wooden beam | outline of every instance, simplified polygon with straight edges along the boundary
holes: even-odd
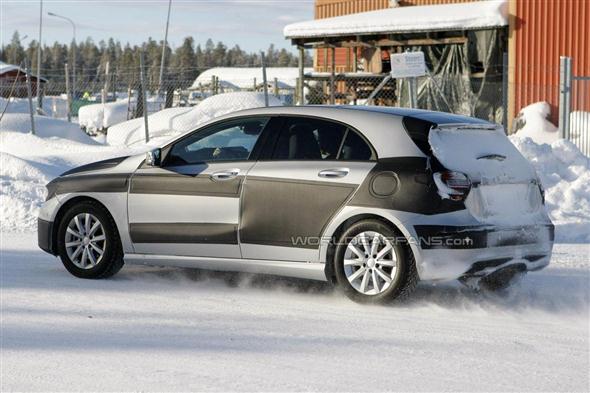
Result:
[[[305,105],[304,88],[304,62],[305,50],[303,46],[299,46],[298,49],[299,53],[298,68],[298,75],[299,73],[298,82],[298,93],[297,91],[298,99],[298,105]]]
[[[430,38],[399,40],[384,39],[378,40],[357,41],[345,40],[327,43],[322,42],[312,44],[314,48],[356,48],[361,47],[365,48],[397,46],[419,46],[440,45],[461,44],[465,44],[467,41],[467,37],[450,37],[446,38],[442,38],[438,39]]]
[[[398,40],[392,40],[386,39],[380,40],[375,42],[374,46],[419,46],[436,45],[459,44],[463,44],[467,42],[467,37],[449,37],[447,38],[441,38],[437,39],[431,38],[418,39]]]

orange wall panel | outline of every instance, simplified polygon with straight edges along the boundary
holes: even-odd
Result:
[[[356,13],[386,8],[389,8],[389,0],[316,0],[315,7],[315,19],[319,19]]]
[[[399,2],[400,6],[415,5],[435,5],[442,4],[461,3],[474,1],[478,1],[476,0],[400,0]]]
[[[389,0],[316,0],[315,7],[315,19],[320,19],[330,17],[339,16],[387,8],[389,7]],[[352,54],[351,49],[343,48],[336,48],[335,53],[335,58],[336,72],[344,72],[351,71]],[[321,49],[315,51],[315,71],[331,71],[331,60],[329,51],[324,63],[324,51]]]
[[[559,56],[572,56],[573,75],[590,76],[590,0],[516,0],[515,8],[516,12],[512,39],[515,45],[514,58],[514,92],[513,102],[515,113],[529,104],[540,101],[547,101],[551,105],[552,121],[557,122],[559,98]],[[590,110],[590,98],[585,104],[585,110]]]

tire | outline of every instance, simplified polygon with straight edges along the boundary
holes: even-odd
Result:
[[[71,274],[79,278],[92,279],[99,279],[111,277],[123,267],[123,253],[119,234],[115,223],[112,217],[104,207],[95,201],[82,201],[69,208],[62,217],[59,223],[57,235],[57,251],[64,266]],[[102,249],[102,256],[97,250]],[[100,224],[95,228],[96,222]]]
[[[352,300],[361,303],[375,303],[379,304],[405,300],[415,288],[419,280],[412,251],[401,234],[382,221],[371,219],[357,222],[346,229],[338,241],[332,262],[338,287]],[[370,237],[374,237],[366,249],[362,242]],[[376,247],[372,248],[376,234],[379,240]],[[367,249],[372,252],[376,258],[367,257]],[[390,282],[386,281],[383,275],[390,278]],[[352,250],[357,244],[356,253]],[[359,255],[360,250],[363,256]]]

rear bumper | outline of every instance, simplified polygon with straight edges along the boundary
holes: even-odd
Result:
[[[38,246],[43,250],[53,255],[57,255],[53,242],[53,222],[44,220],[39,218],[38,221],[37,232],[38,230]]]
[[[541,269],[548,265],[550,260],[554,237],[554,226],[550,223],[543,224],[513,227],[479,226],[459,226],[415,225],[414,229],[417,237],[420,253],[420,262],[418,268],[422,280],[440,280],[473,277],[483,277],[497,270],[513,264],[523,264],[528,272]]]

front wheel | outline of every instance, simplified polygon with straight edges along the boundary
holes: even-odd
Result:
[[[119,235],[114,220],[106,210],[98,202],[84,201],[70,207],[65,213],[60,222],[57,235],[57,247],[60,258],[66,269],[73,275],[80,278],[96,279],[109,277],[117,273],[123,267],[123,254]]]
[[[354,224],[343,233],[337,244],[333,261],[338,285],[348,297],[355,301],[363,303],[383,303],[395,300],[403,300],[411,293],[417,284],[418,278],[413,254],[403,236],[386,224],[377,220],[364,220]]]

